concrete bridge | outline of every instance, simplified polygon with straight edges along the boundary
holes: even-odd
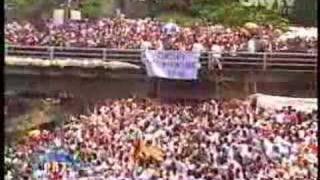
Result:
[[[305,90],[310,92],[311,96],[315,96],[316,89],[317,67],[317,54],[293,53],[255,53],[239,52],[235,54],[224,54],[220,60],[221,70],[212,69],[213,55],[211,52],[203,52],[200,59],[202,67],[199,74],[199,79],[196,83],[184,82],[180,82],[169,80],[150,80],[146,75],[144,66],[141,60],[143,54],[141,50],[129,50],[90,48],[41,47],[13,46],[8,46],[6,50],[5,71],[6,74],[12,74],[60,76],[77,76],[90,78],[99,77],[118,79],[143,79],[152,84],[150,87],[154,95],[165,92],[168,96],[172,95],[172,90],[179,90],[179,83],[181,92],[176,95],[183,94],[189,97],[198,96],[195,94],[200,94],[204,97],[212,97],[213,91],[215,96],[224,96],[227,89],[234,89],[235,84],[240,84],[236,89],[244,95],[264,91],[265,87],[269,87],[277,88],[276,85],[270,86],[270,84],[296,84],[298,86],[303,86]]]

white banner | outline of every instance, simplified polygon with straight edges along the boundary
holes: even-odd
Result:
[[[252,99],[256,98],[257,102],[257,106],[260,107],[267,109],[278,110],[282,109],[282,107],[293,106],[291,107],[299,111],[310,112],[312,112],[312,110],[317,110],[317,98],[295,98],[291,97],[275,96],[270,95],[260,94],[257,93],[250,96],[249,98]]]
[[[64,23],[64,10],[62,9],[55,9],[53,13],[53,21],[55,25],[60,25]]]
[[[75,10],[71,10],[70,13],[70,19],[73,20],[81,20],[81,11]]]
[[[145,50],[145,56],[144,61],[147,71],[148,76],[155,77],[165,78],[170,79],[193,80],[197,79],[198,71],[200,67],[199,59],[201,54],[198,52],[171,51],[148,50]]]

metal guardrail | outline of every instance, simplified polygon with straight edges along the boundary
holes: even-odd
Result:
[[[270,70],[288,71],[317,72],[317,54],[313,53],[294,53],[272,52],[259,52],[255,53],[243,52],[237,52],[232,54],[228,53],[222,54],[222,56],[219,60],[224,70],[242,70],[240,71],[255,70],[261,71]],[[83,59],[102,59],[106,61],[119,61],[132,63],[141,65],[142,63],[141,59],[143,51],[138,49],[117,49],[95,48],[62,47],[32,46],[12,46],[10,45],[5,47],[5,53],[9,56],[21,56],[50,59],[59,58],[76,58],[80,60]],[[209,63],[213,61],[212,52],[202,52],[200,59],[201,64],[208,67]]]

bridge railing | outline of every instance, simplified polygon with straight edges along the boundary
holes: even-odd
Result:
[[[257,70],[261,71],[270,70],[278,70],[312,72],[317,70],[317,53],[295,53],[273,52],[258,52],[254,53],[244,52],[235,52],[233,53],[224,53],[219,60],[221,67],[225,70]],[[50,59],[59,58],[76,58],[80,60],[83,59],[101,59],[107,61],[117,61],[128,62],[136,64],[142,64],[141,59],[143,51],[138,49],[117,49],[95,48],[64,47],[34,46],[15,46],[9,45],[4,49],[7,56],[21,56]],[[200,59],[201,64],[205,67],[215,60],[213,52],[202,52]]]

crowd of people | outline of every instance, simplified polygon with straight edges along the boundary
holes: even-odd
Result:
[[[200,102],[188,103],[164,103],[149,99],[132,98],[128,99],[106,100],[97,104],[92,114],[86,116],[82,115],[71,117],[60,127],[53,131],[43,131],[35,136],[24,138],[18,145],[6,147],[5,157],[6,179],[64,179],[71,180],[75,179],[136,180],[241,180],[296,180],[300,179],[317,180],[317,112],[308,113],[295,111],[294,107],[284,107],[278,110],[263,109],[248,101],[237,100],[223,101],[208,100]],[[151,146],[157,147],[163,151],[165,155],[162,162],[150,162],[142,164],[132,162],[135,140],[142,140]],[[40,155],[59,150],[69,154],[76,160],[70,164],[57,163],[53,165],[39,160]]]
[[[160,49],[187,50],[215,50],[217,46],[221,47],[224,51],[244,51],[248,50],[248,41],[253,40],[259,42],[255,51],[304,51],[302,52],[315,51],[317,48],[317,37],[306,38],[297,36],[289,39],[278,38],[284,33],[272,26],[260,26],[252,28],[245,27],[241,28],[228,28],[220,25],[210,26],[204,26],[196,25],[189,27],[180,27],[173,23],[165,23],[155,20],[147,19],[138,19],[138,20],[122,18],[104,18],[96,20],[66,21],[62,24],[57,25],[52,21],[43,22],[42,28],[40,29],[27,22],[23,23],[13,22],[5,25],[5,39],[8,44],[37,46],[62,46],[85,47],[117,48],[120,49],[137,49],[141,48]]]

